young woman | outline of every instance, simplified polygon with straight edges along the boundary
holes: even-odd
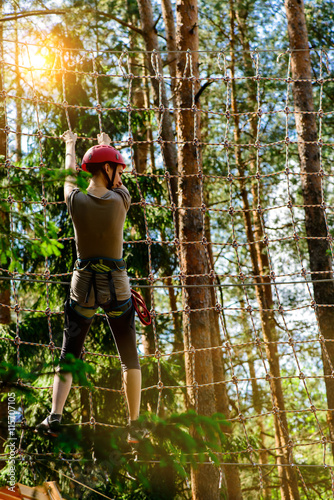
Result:
[[[126,164],[120,153],[110,145],[111,139],[103,132],[98,137],[98,144],[89,149],[83,157],[82,168],[92,174],[86,195],[76,187],[73,177],[67,178],[64,187],[64,195],[68,210],[73,222],[78,259],[74,267],[69,297],[65,304],[65,322],[60,360],[54,379],[52,405],[51,413],[36,429],[56,436],[59,431],[63,408],[72,384],[72,373],[61,371],[61,366],[67,353],[73,354],[76,358],[80,358],[82,349],[96,310],[100,306],[104,310],[120,356],[130,420],[129,443],[138,442],[131,432],[139,415],[141,392],[141,372],[137,353],[133,303],[125,263],[122,259],[123,247],[123,229],[126,215],[131,203],[130,194],[122,182],[122,172]],[[65,167],[75,172],[75,146],[77,135],[67,130],[62,137],[66,145]]]

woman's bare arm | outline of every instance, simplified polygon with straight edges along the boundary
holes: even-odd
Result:
[[[70,131],[66,131],[61,137],[65,143],[66,147],[65,165],[65,169],[69,171],[69,176],[66,178],[64,186],[64,194],[65,202],[67,202],[68,197],[72,190],[76,188],[75,177],[70,173],[75,173],[76,169],[76,165],[75,146],[77,138],[77,134]]]

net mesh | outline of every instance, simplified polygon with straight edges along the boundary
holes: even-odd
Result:
[[[139,342],[140,359],[156,359],[156,382],[143,388],[143,392],[156,391],[156,412],[168,411],[168,392],[183,392],[188,387],[184,380],[174,385],[164,379],[163,363],[182,363],[185,352],[196,362],[197,349],[190,344],[184,348],[180,335],[176,340],[175,327],[182,327],[180,315],[193,313],[181,292],[189,285],[180,265],[180,245],[203,245],[207,261],[207,273],[193,277],[214,293],[214,304],[196,311],[214,310],[219,315],[221,344],[201,349],[218,353],[224,359],[224,377],[208,384],[226,387],[231,408],[229,419],[236,435],[242,436],[247,445],[235,450],[241,458],[239,467],[255,465],[263,488],[263,475],[279,464],[275,458],[282,451],[275,442],[273,424],[276,417],[282,430],[289,433],[290,466],[295,466],[305,490],[304,470],[311,467],[324,468],[333,485],[331,446],[326,421],[326,395],[322,363],[322,350],[333,372],[333,367],[320,331],[309,263],[301,186],[298,152],[298,139],[295,128],[292,97],[291,54],[287,51],[256,51],[248,54],[251,73],[247,75],[241,68],[231,71],[231,54],[222,52],[200,52],[200,79],[194,79],[192,53],[177,54],[186,60],[184,78],[193,82],[193,143],[200,152],[197,156],[198,171],[194,174],[202,200],[201,207],[187,208],[202,213],[196,241],[180,242],[177,225],[178,212],[183,208],[173,201],[172,184],[183,172],[171,173],[164,159],[163,119],[166,113],[175,116],[180,112],[175,101],[179,80],[170,76],[167,64],[162,71],[157,61],[166,53],[118,52],[44,47],[7,40],[2,64],[3,86],[1,96],[5,111],[2,131],[6,134],[7,145],[2,170],[1,203],[8,210],[11,250],[16,258],[23,245],[43,245],[46,236],[65,245],[74,239],[53,234],[52,221],[57,220],[64,203],[50,187],[48,172],[58,169],[64,153],[64,143],[53,130],[55,119],[71,131],[84,115],[99,133],[109,132],[113,143],[129,159],[125,177],[131,183],[133,200],[131,211],[138,227],[125,226],[125,248],[128,255],[145,255],[146,275],[130,276],[132,286],[140,286],[150,304],[153,323],[152,344],[145,347],[145,334]],[[31,353],[47,350],[57,357],[60,346],[54,343],[54,320],[64,312],[54,301],[53,287],[63,287],[66,295],[71,272],[54,272],[54,258],[47,256],[34,271],[25,261],[20,268],[1,267],[2,282],[11,281],[10,304],[2,303],[16,321],[16,336],[2,336],[1,341],[16,353],[18,367],[22,350],[29,346]],[[331,164],[333,149],[331,130],[333,110],[325,97],[334,80],[330,77],[331,51],[313,53],[314,73],[313,86],[318,135],[315,141],[320,153],[321,201],[327,229],[326,239],[333,253],[332,231],[333,211]],[[48,319],[42,342],[33,342],[20,333],[28,312]],[[278,408],[273,386],[270,353],[280,359],[279,377],[285,401],[285,409]],[[94,411],[93,395],[89,392],[90,414],[82,422],[86,425],[116,426],[120,422],[102,422]],[[265,313],[270,314],[277,330],[271,341],[263,336],[262,325]],[[116,355],[87,348],[84,360],[117,359]],[[90,134],[87,122],[87,136],[79,135],[77,145],[81,153],[97,142]],[[94,398],[108,391],[124,395],[120,379],[117,387],[95,387]],[[20,211],[28,218],[39,214],[38,227],[30,227],[15,216]],[[153,80],[159,82],[159,103],[152,104],[151,85]],[[266,255],[266,260],[257,255],[258,275],[252,267],[252,251],[259,251]],[[39,308],[33,308],[29,286],[41,296]],[[28,178],[39,176],[39,193],[29,188]],[[171,264],[159,267],[166,252],[173,256]],[[257,301],[260,287],[270,306]],[[163,86],[167,91],[169,110],[163,104]],[[147,57],[151,62],[156,74],[147,73]],[[202,88],[200,107],[194,84]],[[16,189],[20,179],[26,181],[26,189]],[[34,384],[34,390],[48,390],[49,386]],[[326,281],[328,274],[319,272],[316,279]],[[198,382],[193,378],[192,390],[199,392]],[[19,46],[19,59],[14,61],[15,46]],[[149,192],[147,183],[154,183],[155,193]],[[14,85],[19,72],[21,88]],[[14,141],[20,136],[21,152]],[[253,443],[254,428],[259,441]],[[175,146],[181,148],[183,144],[175,139]],[[17,120],[18,108],[23,122]],[[45,157],[54,159],[46,164]]]

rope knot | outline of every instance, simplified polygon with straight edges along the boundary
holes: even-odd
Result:
[[[153,273],[150,273],[148,277],[149,280],[151,284],[153,284],[155,279],[154,278],[154,277]]]

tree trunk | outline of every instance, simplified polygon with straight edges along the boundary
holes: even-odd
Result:
[[[137,119],[133,128],[133,137],[134,141],[133,148],[133,154],[136,171],[140,174],[146,172],[149,152],[149,128],[144,118],[142,122]],[[134,107],[134,113],[138,113],[141,118],[145,115],[142,110],[149,107],[149,102],[146,102],[145,87],[146,80],[144,77],[142,81],[138,78],[134,78],[132,81],[132,103]],[[138,55],[134,52],[138,44],[138,33],[134,31],[130,31],[129,35],[130,55],[130,73],[138,77],[138,67],[139,69],[142,61],[138,61]],[[136,20],[133,15],[130,22],[134,25],[136,24]],[[126,4],[129,10],[129,0]],[[140,111],[136,111],[139,107]]]
[[[301,177],[302,190],[305,209],[305,222],[312,280],[327,279],[333,279],[330,236],[326,221],[326,210],[323,204],[322,175],[316,120],[311,82],[312,74],[307,30],[303,0],[284,0],[288,23],[288,30],[291,53],[292,80],[307,80],[305,81],[293,81],[293,93],[295,112],[295,119],[298,138],[298,149],[300,161]],[[334,281],[323,283],[313,283],[316,313],[320,331],[324,340],[321,344],[328,406],[327,420],[329,425],[333,457],[334,455],[334,381],[333,377],[334,353]]]
[[[0,307],[0,324],[9,324],[11,320],[10,308],[5,306],[10,306],[10,286],[9,281],[3,280],[0,283],[0,304],[5,305]],[[6,125],[6,98],[2,96],[0,100],[0,162],[4,164],[6,160],[7,152],[7,138],[4,130]],[[9,235],[9,220],[8,213],[0,208],[0,223],[1,233],[5,235]],[[3,24],[0,22],[0,44],[1,60],[3,57]],[[3,91],[3,75],[4,67],[2,65],[0,75],[0,91]],[[7,173],[6,169],[2,166],[0,176],[0,180],[4,179]],[[0,0],[0,12],[2,15],[3,4],[3,0]],[[1,267],[5,268],[6,264],[2,264]]]
[[[19,65],[20,48],[18,32],[18,22],[16,19],[15,24],[15,37],[16,41],[15,50],[15,72],[16,94],[17,97],[16,102],[16,134],[15,138],[16,142],[16,161],[20,161],[22,157],[22,103],[21,99],[23,92],[21,83],[20,64]],[[14,11],[20,10],[18,2],[16,2]]]
[[[157,78],[152,78],[151,80],[153,91],[153,98],[155,107],[160,108],[159,115],[159,120],[161,120],[161,147],[165,165],[169,173],[173,176],[177,175],[177,155],[172,124],[164,81]],[[149,53],[146,60],[147,67],[151,76],[158,76],[157,73],[162,74],[162,64],[159,49],[158,38],[153,17],[153,12],[151,0],[137,0],[140,14],[142,28],[146,51]],[[170,178],[171,190],[171,202],[177,203],[177,177]],[[157,51],[156,55],[149,52]],[[152,62],[153,57],[154,67]]]
[[[270,286],[255,286],[256,296],[259,306],[262,330],[267,358],[269,363],[270,387],[273,407],[275,411],[274,416],[276,446],[278,450],[277,463],[284,467],[279,467],[282,500],[299,500],[299,496],[297,476],[294,469],[286,466],[292,459],[292,451],[290,447],[290,440],[287,420],[285,410],[285,405],[280,375],[279,354],[277,347],[277,336],[275,320],[273,310],[273,300]],[[253,226],[248,198],[248,193],[243,179],[245,174],[239,148],[235,147],[236,164],[241,178],[240,183],[240,192],[243,204],[243,214],[247,238],[249,245],[253,273],[256,277],[254,282],[261,283],[267,283],[270,278],[262,275],[268,266],[267,248],[254,243],[255,239]],[[231,45],[231,65],[232,87],[231,105],[234,118],[234,140],[235,144],[240,144],[240,130],[234,78],[235,64],[235,32],[235,18],[234,1],[230,0],[230,15],[231,31],[230,35]],[[262,231],[262,224],[257,224],[258,231]],[[250,95],[250,99],[255,97]]]
[[[177,0],[177,25],[176,34],[177,48],[180,53],[177,63],[178,88],[176,97],[179,110],[177,118],[178,159],[179,171],[179,208],[180,267],[184,277],[184,284],[197,286],[190,288],[183,288],[183,317],[186,375],[186,383],[188,387],[188,407],[197,409],[198,413],[209,416],[216,412],[214,385],[209,385],[214,382],[212,357],[210,350],[195,351],[211,347],[210,323],[210,312],[207,308],[212,305],[210,290],[205,285],[209,283],[208,277],[188,277],[192,275],[208,274],[209,267],[202,239],[204,235],[204,220],[201,212],[202,198],[202,181],[197,176],[201,168],[200,149],[194,142],[194,132],[200,141],[199,112],[191,109],[194,103],[192,98],[199,84],[189,79],[191,75],[198,78],[198,12],[196,0]],[[219,496],[219,472],[213,465],[201,465],[196,469],[192,468],[191,474],[193,500],[216,500]],[[188,68],[185,76],[186,59]],[[189,49],[192,53],[183,54]],[[189,210],[189,207],[198,208]]]
[[[171,89],[173,96],[173,102],[175,108],[176,106],[176,96],[175,92],[177,83],[176,76],[177,51],[176,40],[176,34],[174,18],[172,5],[171,0],[161,0],[161,5],[165,28],[166,34],[166,42],[168,53],[167,59],[171,78]]]
[[[257,381],[254,360],[254,354],[250,346],[247,350],[247,361],[251,380],[252,392],[252,401],[254,409],[258,416],[257,423],[259,427],[259,438],[261,449],[259,452],[259,463],[265,465],[269,463],[268,453],[266,450],[266,434],[262,416],[260,416],[262,413],[263,407],[260,389]],[[245,338],[249,341],[249,337],[248,333],[250,329],[247,319],[245,302],[242,297],[240,300],[240,305],[242,310],[241,315],[241,323],[244,333]],[[271,498],[270,489],[265,486],[262,492],[264,500],[270,500]]]
[[[7,144],[6,133],[3,131],[6,125],[5,98],[1,96],[0,101],[0,163],[4,164],[6,159],[7,149]],[[8,410],[7,399],[0,401],[0,421],[1,425],[0,430],[0,454],[4,453],[4,443],[8,436],[7,426],[8,420]],[[0,280],[0,303],[9,306],[10,304],[10,290],[9,283],[4,280]],[[1,203],[0,206],[0,229],[2,234],[8,234],[9,230],[9,223],[8,214],[2,210]],[[0,305],[0,324],[10,324],[10,307],[4,307]],[[0,58],[3,59],[3,26],[0,22]],[[2,65],[0,73],[0,93],[3,89],[3,72],[4,66]],[[0,183],[6,176],[6,171],[4,167],[0,167]],[[3,0],[0,0],[0,15],[2,15],[3,5]],[[4,468],[7,462],[4,462],[0,465],[0,469]],[[3,263],[0,267],[4,267]]]
[[[228,421],[230,418],[230,412],[228,396],[225,381],[225,373],[222,349],[213,349],[212,355],[214,382],[220,382],[214,385],[216,408],[217,412],[222,413]],[[224,466],[225,482],[227,493],[228,500],[242,500],[242,495],[240,477],[237,463],[236,465]],[[211,333],[211,343],[212,347],[222,346],[219,324],[219,313],[214,310],[210,311],[211,317],[210,321]],[[214,261],[212,251],[210,225],[210,221],[208,216],[206,216],[205,225],[205,233],[208,244],[207,246],[208,250],[210,264],[210,268],[214,270]],[[210,290],[212,304],[218,302],[216,290],[213,286]],[[233,433],[233,426],[225,426],[224,431],[230,438]],[[217,278],[214,284],[218,285]],[[208,199],[205,203],[208,204]]]

